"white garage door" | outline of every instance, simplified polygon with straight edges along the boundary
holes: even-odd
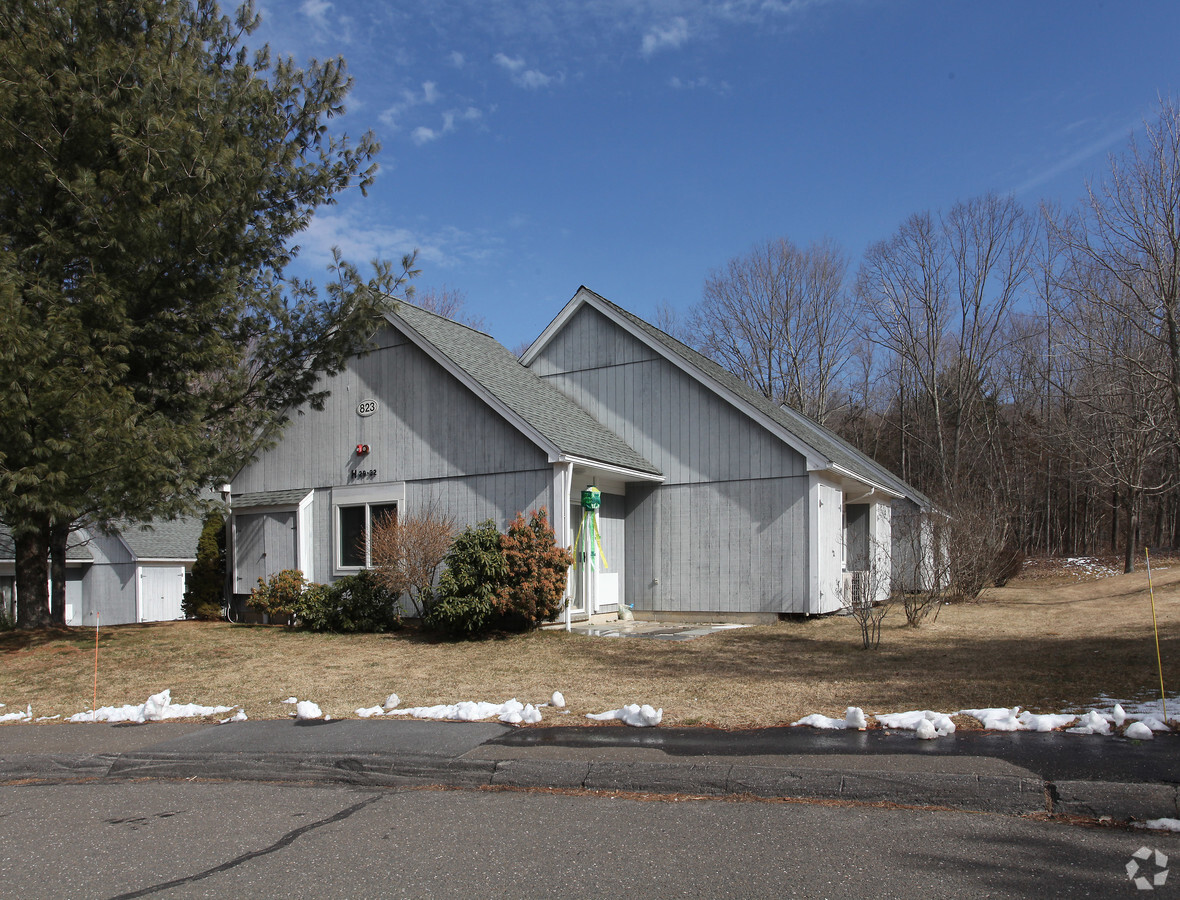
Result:
[[[185,571],[183,566],[146,566],[140,568],[140,621],[145,622],[173,620],[183,618],[182,601],[185,584]]]

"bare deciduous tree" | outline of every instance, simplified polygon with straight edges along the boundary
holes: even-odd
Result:
[[[707,278],[701,303],[694,309],[688,329],[692,344],[773,401],[789,406],[822,423],[842,401],[841,380],[854,327],[844,286],[849,262],[844,252],[829,240],[801,249],[785,238],[757,246],[746,255],[734,258]]]
[[[444,285],[438,288],[417,289],[412,299],[413,304],[428,311],[478,330],[483,330],[487,327],[484,319],[467,311],[465,292]]]

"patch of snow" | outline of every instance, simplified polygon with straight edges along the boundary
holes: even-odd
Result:
[[[233,715],[224,719],[221,719],[218,724],[221,725],[248,720],[247,719],[247,715],[243,709],[239,708],[237,712]]]
[[[375,716],[380,716],[384,714],[384,709],[380,706],[372,706],[374,707],[363,708],[359,708],[355,710],[356,715],[361,718],[367,718]]]
[[[1091,702],[1080,707],[1069,707],[1066,711],[1080,712],[1085,709],[1093,709],[1111,717],[1116,726],[1121,726],[1127,718],[1140,719],[1149,716],[1162,717],[1163,711],[1159,693],[1148,691],[1131,698],[1114,698],[1106,694],[1099,694]],[[1180,694],[1165,695],[1169,714],[1180,710]]]
[[[662,709],[653,709],[649,704],[628,704],[621,708],[600,713],[586,714],[587,718],[599,721],[618,720],[635,727],[647,727],[659,725],[662,720]]]
[[[391,693],[384,702],[383,707],[386,711],[394,709],[400,705],[400,697],[395,693]]]
[[[917,739],[930,740],[935,739],[940,735],[931,720],[923,718],[917,726],[915,730]]]
[[[968,709],[960,710],[959,713],[969,715],[979,720],[985,730],[1012,731],[1026,731],[1047,732],[1070,725],[1077,720],[1078,716],[1073,714],[1036,714],[1023,710],[1018,706],[1010,709],[1002,708]]]
[[[531,704],[522,704],[514,698],[500,704],[484,702],[462,701],[456,704],[386,710],[386,715],[403,715],[425,719],[464,721],[479,721],[495,717],[508,724],[534,724],[541,721],[541,715],[538,709]]]
[[[1125,737],[1135,740],[1151,740],[1154,736],[1150,727],[1141,722],[1136,721],[1127,726],[1124,732]]]
[[[931,737],[948,735],[956,732],[956,727],[950,716],[929,710],[918,710],[893,714],[876,714],[875,718],[883,727],[904,730],[915,730],[932,731]],[[927,729],[923,724],[929,725]]]
[[[863,711],[858,707],[847,707],[844,719],[831,718],[820,714],[813,714],[806,716],[791,724],[795,726],[802,725],[822,729],[836,730],[849,729],[864,730],[867,724]]]
[[[280,702],[287,704],[291,704],[293,705],[299,702],[296,697],[292,696]]]
[[[1149,716],[1141,719],[1140,722],[1154,732],[1169,732],[1171,729],[1167,724],[1154,717]]]
[[[61,718],[61,714],[56,714],[51,716],[43,716],[39,717],[34,721],[39,722],[50,721],[55,720]]]
[[[1080,718],[1076,726],[1068,729],[1068,733],[1091,735],[1108,735],[1111,730],[1111,722],[1100,713],[1095,710],[1091,710]]]
[[[20,721],[27,722],[32,719],[31,710],[31,705],[29,705],[26,711],[10,713],[0,715],[0,723],[11,722],[16,722]]]
[[[563,695],[560,691],[554,691],[549,702],[550,706],[560,709],[565,707],[565,699]]]
[[[202,706],[195,704],[172,704],[169,689],[150,696],[143,704],[117,707],[106,707],[73,715],[66,720],[71,723],[102,722],[114,723],[125,722],[144,723],[150,721],[159,721],[184,718],[202,718],[231,712],[234,708],[230,706]]]
[[[325,718],[321,709],[314,701],[296,701],[294,715],[296,719],[301,721]]]
[[[1138,823],[1134,823],[1134,827],[1145,829],[1180,832],[1180,819],[1170,818],[1160,818]]]

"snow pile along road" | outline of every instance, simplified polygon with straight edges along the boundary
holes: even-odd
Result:
[[[586,718],[598,721],[618,720],[628,725],[636,727],[647,727],[659,725],[662,720],[662,708],[656,709],[647,704],[628,704],[618,709],[597,713],[586,714]]]
[[[867,726],[867,718],[860,707],[847,707],[845,718],[841,719],[830,718],[819,714],[812,714],[804,717],[792,723],[792,726],[807,726],[822,729],[830,729],[835,730],[846,729],[865,730]]]
[[[171,690],[167,689],[149,697],[143,704],[117,707],[108,706],[70,716],[66,721],[73,723],[105,722],[112,723],[129,722],[142,724],[146,722],[188,718],[199,718],[221,715],[232,711],[237,707],[225,706],[202,706],[194,704],[173,704],[170,695]]]
[[[956,727],[949,715],[927,710],[919,710],[893,714],[876,714],[875,719],[885,728],[915,731],[920,739],[930,739],[955,733]]]
[[[32,716],[30,704],[25,712],[19,712],[0,714],[0,723],[11,722],[26,722],[31,720]],[[5,704],[0,704],[0,709],[5,708]]]
[[[538,709],[531,704],[523,704],[513,698],[501,704],[484,702],[462,701],[456,704],[383,710],[378,707],[356,710],[359,716],[366,717],[383,714],[387,716],[407,716],[424,719],[463,721],[480,721],[495,717],[500,721],[509,724],[533,724],[541,722],[541,715]]]

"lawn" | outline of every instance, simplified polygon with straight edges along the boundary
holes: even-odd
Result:
[[[1145,573],[1094,579],[1040,566],[976,602],[944,607],[935,621],[909,629],[899,608],[886,617],[880,649],[862,651],[855,622],[840,615],[729,631],[690,641],[591,638],[555,630],[461,642],[442,641],[409,630],[389,635],[317,635],[276,627],[187,622],[103,628],[98,635],[98,705],[140,703],[150,694],[169,687],[175,703],[242,705],[251,719],[286,717],[291,708],[280,701],[290,696],[314,700],[332,717],[353,717],[355,709],[379,704],[393,691],[410,707],[470,700],[539,702],[562,690],[574,716],[545,711],[546,724],[586,724],[582,715],[636,702],[664,708],[665,725],[709,724],[727,728],[784,724],[814,712],[840,716],[850,704],[875,712],[1019,705],[1041,713],[1086,704],[1102,693],[1119,698],[1159,696],[1151,610]],[[32,705],[34,716],[67,715],[91,709],[94,684],[95,631],[70,629],[32,634],[0,633],[0,701],[11,711]],[[1155,572],[1155,595],[1166,686],[1170,694],[1180,690],[1180,561]]]

